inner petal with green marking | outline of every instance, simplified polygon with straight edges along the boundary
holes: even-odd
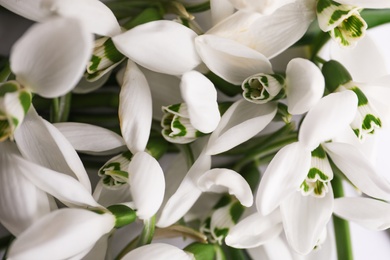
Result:
[[[306,196],[310,195],[316,197],[321,198],[325,196],[329,189],[328,186],[331,179],[333,179],[333,173],[331,168],[326,154],[323,148],[320,146],[313,150],[312,152],[311,167],[307,176],[301,185],[300,188],[302,195]]]
[[[102,179],[103,185],[111,189],[117,189],[124,185],[128,183],[128,179],[129,175],[128,170],[128,166],[132,158],[132,154],[128,151],[123,153],[112,158],[107,162],[99,169],[98,174]]]
[[[317,12],[318,22],[321,29],[325,32],[329,32],[332,38],[338,42],[342,46],[354,46],[358,40],[363,37],[367,28],[367,25],[363,18],[360,16],[359,9],[361,8],[348,5],[343,5],[338,3],[331,0],[319,0],[317,4]]]
[[[378,113],[375,109],[371,104],[365,94],[361,91],[362,90],[353,83],[355,82],[351,82],[347,87],[348,89],[354,91],[358,98],[358,111],[351,125],[352,128],[357,137],[361,140],[364,140],[365,137],[370,134],[374,134],[376,129],[382,128],[382,122]]]
[[[95,45],[91,59],[87,67],[86,72],[87,70],[86,79],[89,81],[95,81],[97,80],[110,71],[126,58],[125,56],[118,51],[112,42],[111,38],[103,37],[95,41]]]
[[[13,133],[22,122],[31,105],[31,101],[32,97],[31,93],[22,87],[18,82],[14,81],[9,81],[0,85],[0,141],[3,141],[9,139],[13,140]]]
[[[242,83],[243,97],[247,100],[254,103],[263,104],[267,102],[275,99],[284,88],[284,79],[282,76],[275,74],[270,75],[268,74],[259,73],[249,77]],[[283,94],[281,92],[281,97]]]
[[[182,102],[181,104],[177,104],[162,108],[164,113],[161,123],[162,128],[163,126],[162,133],[163,137],[168,141],[174,143],[189,143],[195,140],[199,137],[205,135],[193,127],[190,121],[186,104]]]

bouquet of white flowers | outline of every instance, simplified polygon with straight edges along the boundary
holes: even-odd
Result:
[[[390,125],[390,57],[387,49],[390,18],[390,0],[210,0],[196,1],[176,0],[0,0],[0,12],[34,22],[13,44],[11,51],[0,56],[0,222],[9,232],[0,242],[5,259],[198,259],[334,259],[353,259],[349,225],[350,220],[370,229],[385,230],[390,226],[390,182],[381,174],[377,151]]]

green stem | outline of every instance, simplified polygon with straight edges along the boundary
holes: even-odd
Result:
[[[53,123],[62,122],[66,122],[68,119],[70,110],[71,100],[71,92],[69,92],[69,93],[63,96],[56,98],[53,99],[52,104],[52,108],[51,112],[52,112],[51,116],[51,120]]]
[[[353,260],[352,246],[350,233],[349,222],[334,215],[333,214],[333,219],[337,251],[338,259],[347,260]],[[331,181],[334,195],[335,198],[343,197],[344,193],[343,191],[342,180],[338,176],[334,176],[333,180]]]
[[[155,223],[156,217],[154,216],[149,219],[144,220],[144,227],[142,232],[139,238],[137,243],[137,247],[144,246],[142,245],[150,244],[153,238],[155,230]]]

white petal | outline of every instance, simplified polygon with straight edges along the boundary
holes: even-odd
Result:
[[[80,94],[84,94],[92,92],[100,88],[106,83],[110,76],[112,71],[108,72],[103,75],[98,79],[92,82],[87,80],[85,75],[81,78],[77,85],[73,88],[72,93]]]
[[[82,123],[65,122],[63,123],[55,123],[54,125],[66,138],[70,142],[74,148],[76,150],[83,153],[104,155],[116,153],[126,150],[124,148],[125,144],[123,138],[114,132],[104,128],[98,126]]]
[[[292,248],[300,254],[308,254],[315,246],[320,236],[330,219],[333,211],[333,192],[330,184],[329,187],[329,192],[322,198],[317,198],[313,196],[302,196],[301,192],[298,191],[294,193],[282,203],[280,207],[283,221],[283,224],[287,239]]]
[[[145,245],[141,247],[137,248],[133,250],[122,258],[122,260],[131,260],[135,259],[139,260],[162,259],[188,260],[194,259],[182,250],[172,245],[168,244],[158,243],[154,243],[156,244]]]
[[[257,73],[272,73],[272,68],[268,59],[262,54],[246,46],[232,40],[213,35],[205,34],[207,35],[198,36],[195,40],[197,50],[203,61],[210,70],[217,75],[227,81],[233,84],[240,85],[248,77]]]
[[[133,157],[129,165],[129,181],[131,193],[137,210],[137,216],[142,219],[149,219],[155,214],[160,207],[164,197],[165,183],[163,172],[159,164],[152,156],[145,152],[138,152]]]
[[[266,127],[274,117],[277,111],[277,107],[276,103],[258,104],[254,104],[242,99],[233,104],[223,115],[219,124],[210,137],[209,142],[207,146],[206,153],[212,155],[224,152],[250,139]]]
[[[46,9],[41,7],[41,1],[43,0],[21,0],[17,1],[11,0],[0,0],[0,5],[17,14],[31,20],[36,21],[42,21],[46,18],[51,15],[50,11]]]
[[[178,23],[170,21],[164,21],[160,20],[143,24],[122,34],[112,38],[115,45],[119,51],[137,63],[153,71],[174,75],[179,75],[191,70],[200,64],[200,60],[196,52],[194,44],[194,40],[197,35],[194,31]]]
[[[346,220],[355,222],[369,229],[378,230],[384,230],[390,227],[390,207],[388,203],[374,199],[359,197],[350,198],[346,197],[335,199],[334,206],[334,213],[340,217],[346,219]]]
[[[342,143],[325,143],[324,147],[334,163],[346,176],[353,184],[363,192],[370,196],[381,199],[390,200],[390,184],[383,176],[379,175],[369,160],[356,148],[350,144]]]
[[[353,48],[341,48],[339,44],[334,41],[330,44],[331,58],[340,62],[348,71],[351,75],[354,81],[366,82],[370,81],[375,78],[380,77],[387,74],[386,64],[385,57],[380,51],[373,39],[368,33],[363,39],[359,40],[358,44]]]
[[[165,227],[169,226],[173,224],[186,214],[188,211],[194,204],[201,194],[201,190],[197,187],[196,182],[201,174],[202,174],[211,168],[211,156],[204,155],[200,155],[188,172],[184,178],[176,192],[172,195],[164,207],[162,211],[161,215],[156,224],[159,227]]]
[[[178,104],[183,102],[180,91],[180,80],[178,77],[154,72],[141,67],[140,69],[144,74],[149,84],[153,102],[153,119],[161,120],[163,114],[162,110],[162,106],[168,106],[174,104]]]
[[[92,33],[111,37],[116,35],[121,32],[120,26],[113,13],[105,4],[98,0],[69,0],[65,1],[61,0],[43,0],[42,5],[46,8],[62,17],[69,17],[74,18],[80,20],[83,25]]]
[[[88,250],[88,254],[83,257],[82,258],[84,260],[105,260],[108,253],[108,249],[109,245],[108,244],[109,234],[105,234],[107,235],[103,235],[96,243],[91,250]],[[80,259],[82,259],[81,258],[77,258]]]
[[[230,0],[237,9],[242,10],[255,11],[261,13],[268,14],[272,13],[279,8],[287,4],[296,1],[294,0],[259,0],[261,1],[255,0]]]
[[[225,239],[226,244],[232,247],[237,248],[251,248],[259,246],[266,243],[280,234],[283,228],[281,222],[281,217],[279,211],[274,211],[273,213],[267,216],[263,216],[259,213],[255,213],[249,216],[242,220],[235,226],[230,230],[228,235]]]
[[[89,247],[92,247],[101,236],[108,232],[114,227],[115,219],[112,214],[98,214],[87,210],[77,209],[60,209],[42,218],[23,233],[14,241],[9,250],[8,255],[9,259],[65,259],[80,253]]]
[[[312,21],[315,19],[315,1],[296,1],[296,2],[286,5],[278,9],[274,13],[267,15],[261,15],[257,12],[241,11],[237,12],[214,27],[207,33],[233,40],[259,52],[268,58],[272,58],[279,54],[295,43],[304,35]],[[254,1],[255,5],[261,1]]]
[[[234,7],[229,0],[211,0],[210,2],[210,6],[212,22],[214,25],[233,14],[234,12]]]
[[[385,8],[390,8],[390,2],[387,0],[369,0],[371,1],[363,0],[336,0],[334,1],[342,4],[355,6],[363,8],[376,8],[380,9]]]
[[[14,163],[17,164],[20,171],[24,176],[26,178],[37,187],[55,197],[62,202],[67,205],[74,205],[86,207],[88,206],[93,207],[99,207],[100,205],[94,200],[92,196],[85,188],[82,184],[75,179],[65,174],[54,171],[30,162],[20,157],[15,156],[13,159]]]
[[[263,16],[255,21],[257,22],[252,24],[250,29],[253,39],[249,39],[254,49],[262,53],[268,58],[272,58],[279,54],[295,43],[297,41],[305,34],[309,26],[316,16],[315,9],[315,1],[296,1],[296,2],[283,6],[270,15]]]
[[[286,90],[288,110],[289,113],[295,115],[304,113],[311,109],[320,99],[324,92],[325,85],[325,81],[320,69],[308,60],[300,58],[295,58],[288,63],[286,71]]]
[[[288,145],[284,147],[277,153],[268,166],[261,180],[256,199],[256,205],[259,212],[265,215],[270,213],[285,200],[288,196],[297,191],[310,170],[311,156],[311,152],[304,147],[301,143],[297,142]]]
[[[183,74],[182,79],[180,86],[181,92],[183,99],[187,105],[189,115],[191,124],[198,130],[204,133],[209,133],[215,130],[219,122],[221,117],[219,112],[217,100],[217,93],[213,83],[202,74],[196,71],[190,71]]]
[[[0,221],[13,235],[17,236],[27,228],[34,222],[50,212],[50,207],[48,197],[43,191],[38,188],[25,177],[22,172],[23,165],[15,163],[15,158],[17,158],[19,153],[14,143],[6,142],[8,141],[0,143]]]
[[[199,188],[204,192],[215,192],[220,193],[227,192],[232,195],[236,196],[242,205],[249,207],[253,204],[253,196],[249,185],[243,177],[239,174],[232,170],[215,168],[206,172],[199,178],[197,183]]]
[[[90,58],[93,46],[92,36],[76,19],[54,18],[42,23],[33,25],[15,44],[12,49],[10,58],[11,68],[16,77],[17,81],[24,85],[25,87],[42,96],[50,98],[66,94],[75,86],[85,71],[86,65]]]
[[[24,157],[33,162],[48,168],[77,178],[84,186],[88,192],[91,192],[91,186],[89,178],[81,161],[75,150],[66,138],[60,133],[58,129],[42,118],[37,114],[33,107],[31,107],[22,124],[15,133],[15,139],[20,150]]]
[[[299,134],[299,140],[311,150],[315,149],[319,144],[335,137],[340,133],[351,123],[355,116],[357,108],[357,95],[351,91],[344,91],[337,93],[333,93],[321,99],[308,113],[302,123]]]
[[[122,135],[130,151],[134,154],[140,151],[144,151],[149,137],[150,130],[152,119],[152,101],[149,86],[144,75],[133,62],[129,60],[124,77],[124,81],[120,92],[119,109],[119,116]]]

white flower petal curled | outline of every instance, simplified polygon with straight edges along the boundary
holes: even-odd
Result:
[[[122,135],[130,151],[134,154],[140,151],[144,151],[149,137],[152,120],[152,98],[148,83],[143,73],[140,71],[135,63],[129,60],[127,65],[123,83],[121,89],[119,100],[119,118]]]
[[[173,75],[180,75],[191,70],[200,64],[200,59],[195,49],[194,40],[197,35],[194,31],[178,23],[171,21],[164,21],[160,20],[147,23],[138,26],[122,34],[116,36],[112,38],[113,41],[118,50],[135,62],[148,69],[157,72]]]
[[[210,137],[206,150],[207,154],[213,155],[224,152],[250,139],[266,127],[274,117],[277,111],[277,104],[272,102],[265,104],[254,104],[242,99],[233,104],[223,115],[219,124]]]
[[[187,106],[191,124],[198,130],[203,133],[209,133],[215,130],[221,118],[218,107],[217,98],[217,93],[213,83],[202,74],[196,71],[190,71],[183,74],[180,86],[182,96]]]
[[[15,43],[11,51],[10,62],[12,71],[16,76],[16,80],[22,84],[28,89],[44,97],[51,98],[63,95],[70,91],[78,83],[84,72],[91,55],[93,47],[93,43],[92,34],[87,31],[77,20],[68,18],[53,18],[43,23],[35,24]]]
[[[165,185],[164,175],[160,165],[152,156],[145,152],[138,152],[133,157],[128,167],[130,189],[137,211],[137,216],[142,219],[149,219],[155,214],[160,207],[164,197]]]
[[[199,188],[203,191],[210,192],[215,192],[220,193],[227,192],[232,195],[236,196],[242,205],[249,207],[253,204],[253,196],[249,185],[243,177],[233,170],[215,168],[206,172],[199,178],[197,183]]]
[[[300,58],[295,58],[288,63],[286,71],[286,92],[287,98],[288,112],[293,115],[302,114],[306,112],[318,102],[322,96],[325,88],[325,81],[323,76],[321,72],[318,67],[308,60]]]

